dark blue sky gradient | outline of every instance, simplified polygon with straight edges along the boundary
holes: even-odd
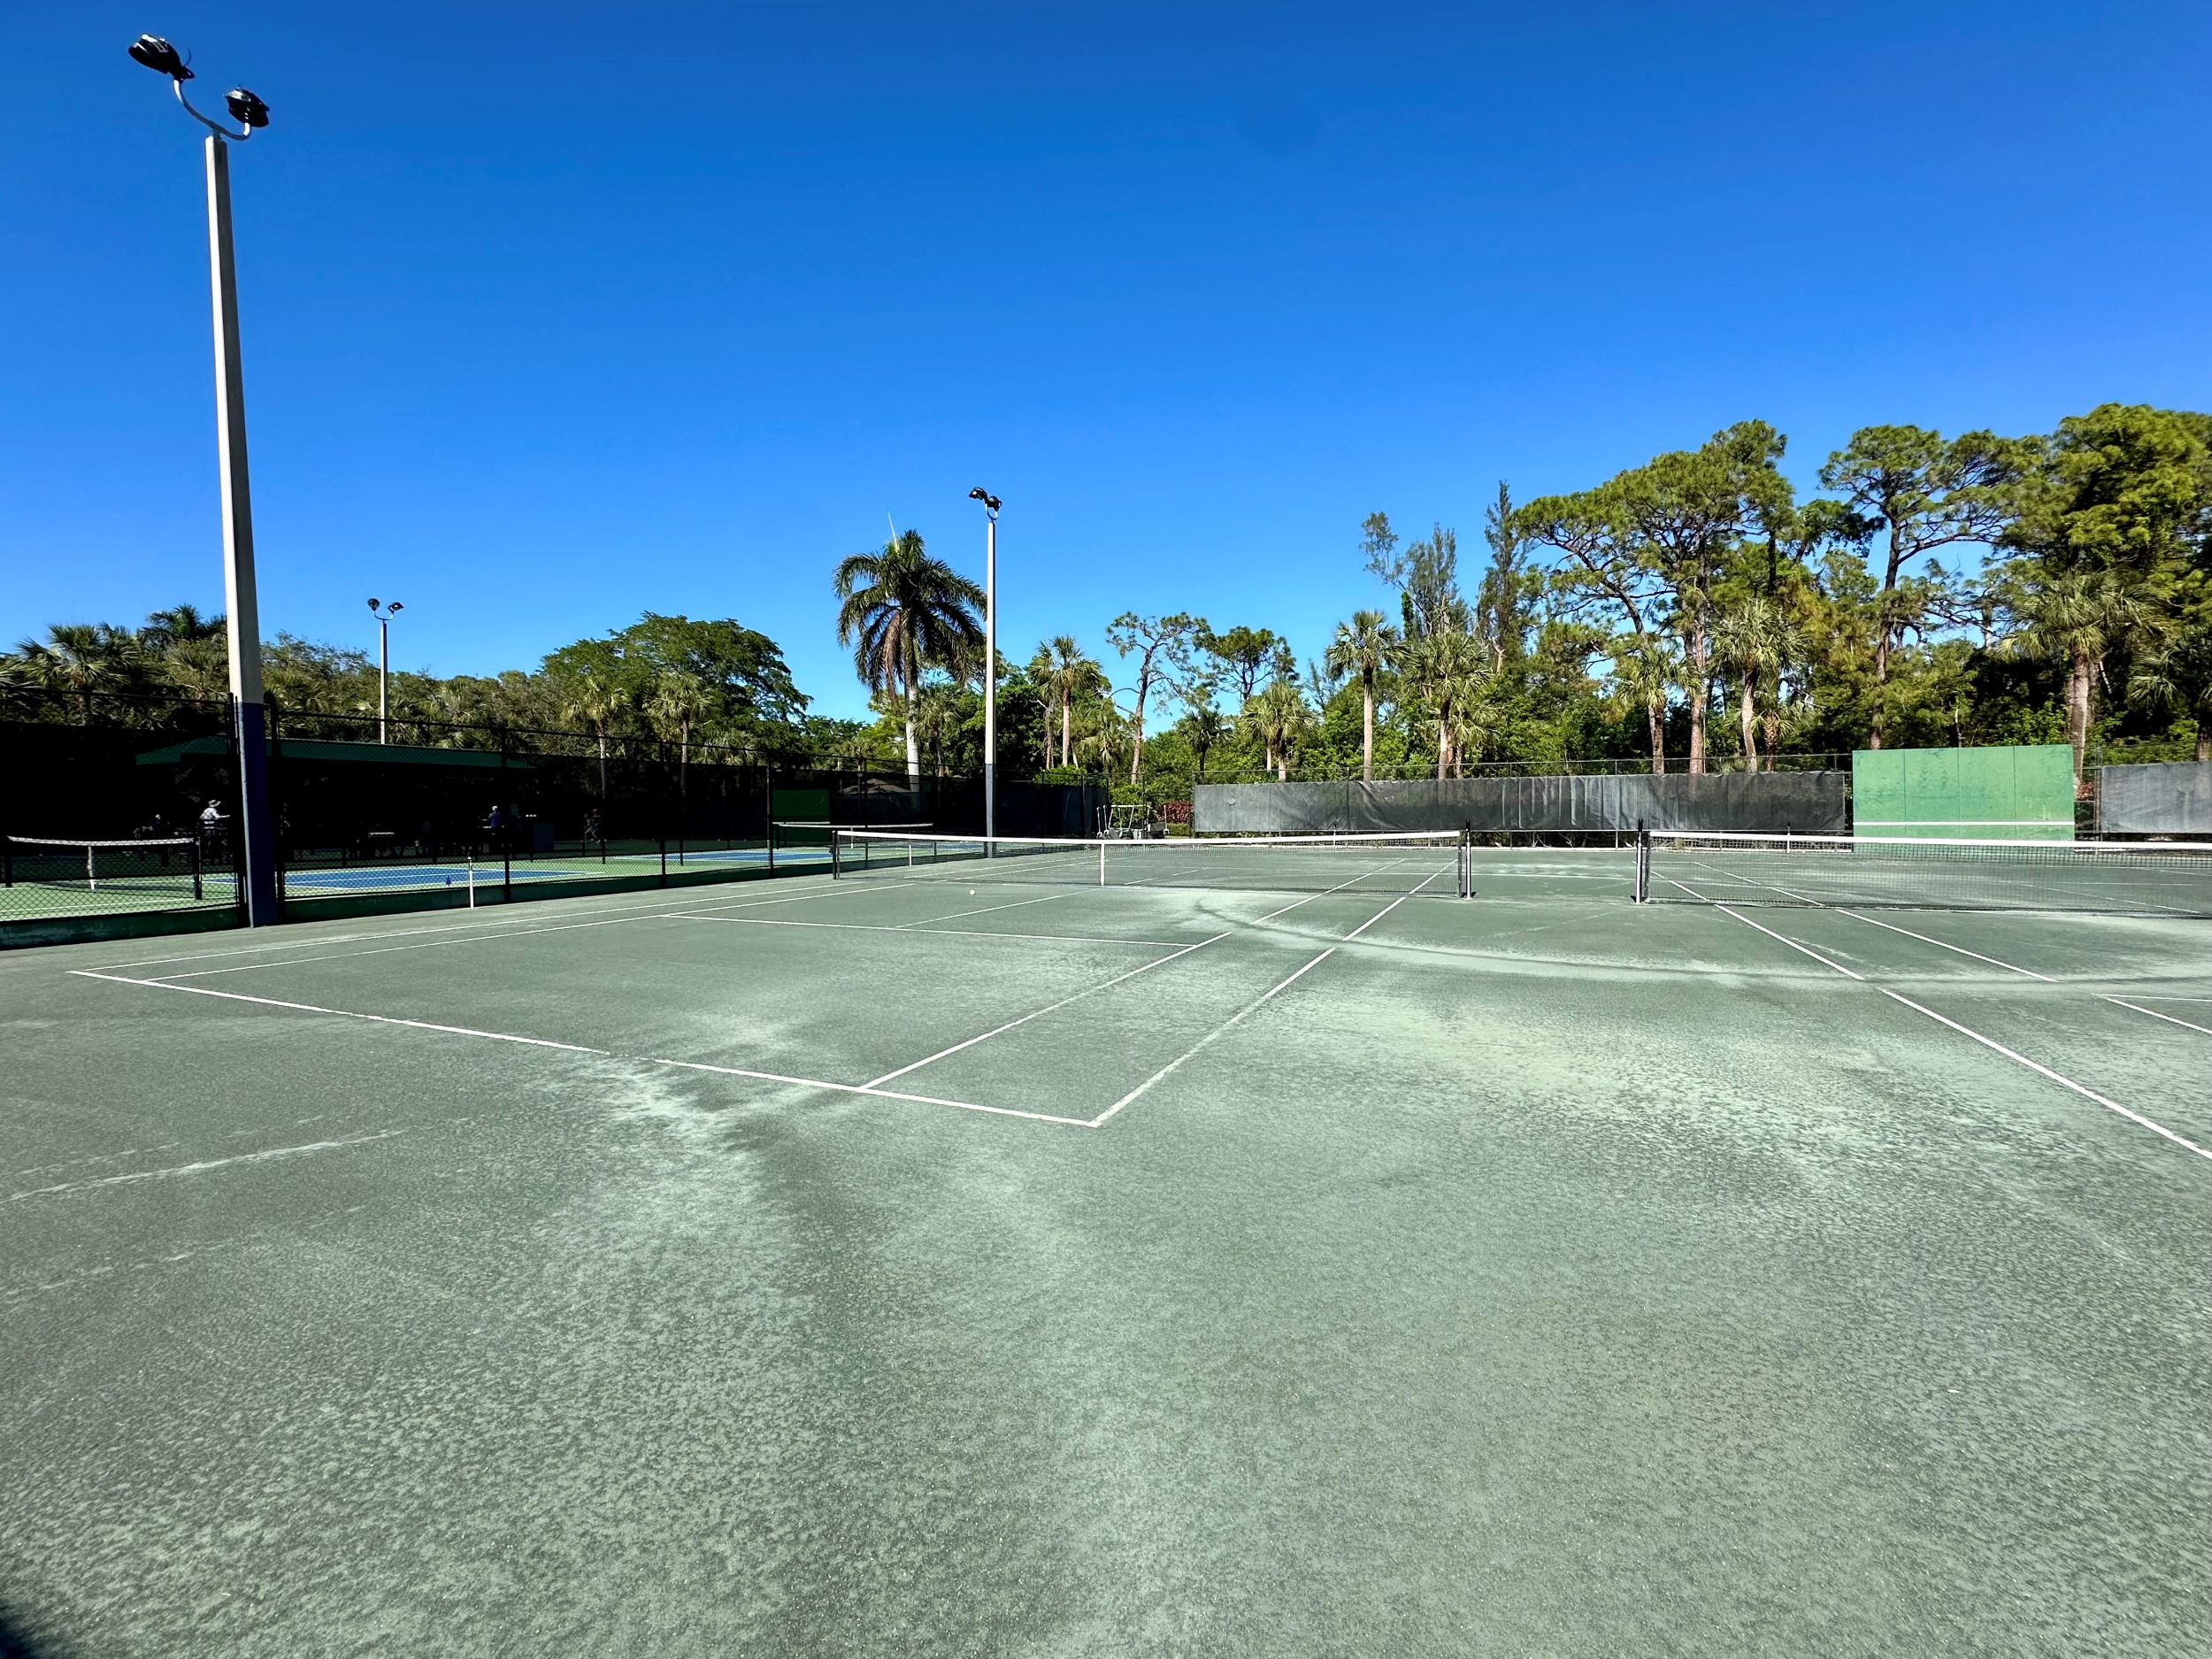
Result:
[[[0,291],[13,336],[0,360],[0,637],[219,596],[200,159],[191,127],[122,47],[142,28],[191,47],[210,95],[243,81],[276,112],[234,165],[265,631],[369,644],[368,594],[404,599],[397,658],[439,672],[495,671],[651,610],[736,617],[776,636],[822,712],[859,713],[864,701],[831,635],[830,564],[883,540],[887,512],[981,575],[977,481],[1003,495],[1003,649],[1071,630],[1096,650],[1115,611],[1180,610],[1286,631],[1311,655],[1335,618],[1379,596],[1355,552],[1360,518],[1380,507],[1409,531],[1441,518],[1471,545],[1499,478],[1524,496],[1583,485],[1747,416],[1782,426],[1801,484],[1855,426],[1880,420],[2033,431],[2104,399],[2212,404],[2212,8],[2201,4],[1377,6],[287,7],[139,2],[19,9],[9,30],[15,110]]]

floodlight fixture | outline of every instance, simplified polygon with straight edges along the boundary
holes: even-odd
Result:
[[[969,491],[969,499],[983,503],[989,512],[995,515],[1000,511],[1002,504],[1000,498],[992,495],[980,487],[977,487]]]
[[[268,126],[269,111],[265,102],[249,89],[240,87],[233,88],[225,95],[226,106],[234,119],[250,128],[257,128]]]
[[[221,139],[242,142],[257,129],[268,126],[270,112],[264,100],[246,88],[234,87],[224,96],[225,107],[242,130],[233,130],[194,107],[185,95],[184,82],[196,77],[185,54],[165,39],[148,33],[132,42],[127,50],[134,60],[170,78],[177,100],[188,114]]]
[[[194,73],[178,50],[166,39],[150,34],[143,34],[127,49],[134,60],[179,82],[194,78]]]

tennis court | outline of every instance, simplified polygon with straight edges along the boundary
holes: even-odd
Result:
[[[886,836],[830,874],[187,939],[25,950],[0,960],[10,1056],[1,1563],[20,1618],[88,1652],[1216,1653],[2200,1653],[2212,1647],[2212,1475],[2204,1417],[2212,1317],[2212,925],[2180,915],[1635,902],[1638,849],[1379,845],[1133,867],[1092,881],[1086,856],[917,856]]]

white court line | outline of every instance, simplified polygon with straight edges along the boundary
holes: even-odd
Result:
[[[1094,987],[1091,987],[872,1080],[871,1087],[914,1071],[1087,997],[1110,988],[1131,979],[1232,935],[1233,928],[1186,947]],[[1312,894],[1253,919],[1248,926],[1255,926],[1340,890],[1377,872],[1365,871],[1326,891]]]
[[[165,983],[235,972],[290,967],[311,963],[349,959],[475,942],[500,942],[521,937],[554,932],[603,927],[642,919],[653,919],[669,913],[655,911],[596,920],[527,928],[495,934],[480,934],[457,939],[439,940],[307,956],[288,956],[278,961],[243,964],[208,970],[199,970],[154,976]]]
[[[1895,991],[1865,979],[1807,947],[1755,922],[1722,903],[1713,908],[1862,984],[1981,1045],[2205,1159],[2212,1162],[2212,1149],[2200,1146],[2162,1125]]]
[[[2148,1008],[2142,1007],[2137,1003],[2116,996],[2106,995],[2103,999],[2131,1010],[2208,1035],[2212,1037],[2212,1027],[2195,1024]],[[2159,1000],[2188,1000],[2185,999],[2154,999]]]
[[[1231,935],[1227,931],[1176,950],[1106,981],[1084,989],[978,1035],[871,1080],[866,1087],[872,1089],[1022,1025],[1034,1019],[1095,995]]]
[[[1229,1030],[1342,947],[1334,944],[1321,952],[1201,1039],[1196,1044],[1153,1074],[1090,1122],[1092,1127],[1099,1127]],[[1346,936],[1344,943],[1351,941],[1420,890],[1417,888],[1398,897]]]
[[[898,926],[906,929],[918,929],[935,920],[945,920],[1038,904],[1066,897],[1071,892],[1083,890],[1079,887],[1072,887],[1064,892],[1057,892],[1035,898],[952,912],[943,917],[923,919]]]
[[[556,930],[573,925],[530,926],[541,913],[532,908],[513,915],[488,916],[479,921],[442,926],[317,935],[289,940],[266,940],[227,949],[169,957],[100,964],[103,972],[268,952],[306,949],[335,943],[461,933],[471,937],[434,942],[460,943]],[[641,894],[635,905],[565,910],[567,915],[595,915],[618,910],[614,920],[647,919],[665,912],[648,907],[670,903],[687,910],[753,908],[837,895],[842,889],[826,884],[819,887],[770,899],[716,901],[674,897],[669,890],[656,889],[649,895]],[[554,899],[547,902],[568,906],[578,901]],[[800,881],[815,878],[794,876],[787,880]]]
[[[9,1194],[9,1202],[195,1174],[234,1165],[251,1164],[345,1148],[386,1140],[404,1133],[399,1129],[391,1129],[342,1139],[284,1147],[225,1158],[208,1160],[165,1169],[90,1179]]]
[[[1334,946],[1324,950],[1204,1036],[1189,1049],[1157,1071],[1089,1123],[1089,1127],[1098,1128],[1247,1017],[1332,955],[1340,948]]]
[[[833,1092],[857,1094],[954,1108],[976,1112],[1086,1128],[1095,1126],[1087,1120],[887,1090],[871,1085],[856,1086],[740,1068],[656,1058],[649,1064],[772,1081]]]
[[[918,925],[876,925],[799,921],[779,918],[714,916],[680,911],[662,913],[671,919],[690,919],[729,924],[780,927],[904,933],[913,937],[961,937],[1014,941],[1118,944],[1165,949],[1177,942],[1113,936],[1038,934],[987,930],[964,930],[930,927],[923,929]]]
[[[135,979],[90,970],[70,970],[72,975],[150,988],[158,988],[298,1011],[303,1011],[518,1044],[596,1055],[607,1055],[607,1050],[543,1040],[410,1019],[363,1013],[220,991],[158,979]]]
[[[1973,959],[2047,983],[2059,983],[2051,977],[1970,950],[1948,941],[1906,929],[1842,906],[1831,907],[1868,924],[1953,951]]]

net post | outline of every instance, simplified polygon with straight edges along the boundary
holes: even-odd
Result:
[[[1471,820],[1463,822],[1458,842],[1458,860],[1460,875],[1461,898],[1473,897],[1472,866],[1472,827]]]
[[[197,837],[188,838],[188,856],[191,872],[193,898],[197,902],[204,899],[203,874]]]
[[[772,766],[764,765],[763,769],[764,780],[764,833],[769,872],[772,875],[775,870],[776,832],[773,808]],[[833,853],[833,868],[834,873],[834,857]]]
[[[1105,838],[1102,837],[1098,843],[1099,863],[1099,885],[1102,889],[1107,884],[1106,858],[1107,849]]]
[[[1636,848],[1633,882],[1633,897],[1635,903],[1649,902],[1650,890],[1649,876],[1651,845],[1650,833],[1644,820],[1639,818],[1636,828]]]
[[[833,880],[842,879],[841,858],[841,842],[839,829],[833,825],[828,831],[830,858]],[[771,844],[772,849],[773,835],[773,826],[772,823],[771,829]]]
[[[12,886],[12,838],[0,833],[0,886]]]
[[[659,838],[659,884],[664,889],[668,886],[667,856],[667,838],[664,830]]]

